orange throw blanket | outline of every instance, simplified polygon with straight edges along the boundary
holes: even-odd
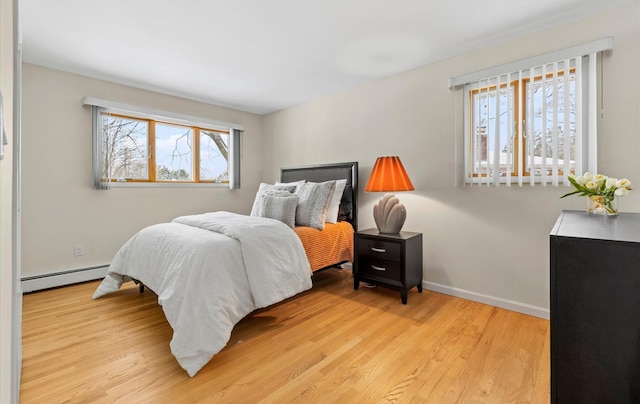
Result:
[[[352,263],[354,251],[353,241],[354,237],[354,230],[350,223],[342,221],[335,224],[329,223],[325,223],[324,230],[308,227],[299,226],[294,229],[301,240],[312,270],[315,271],[331,265],[347,261]]]

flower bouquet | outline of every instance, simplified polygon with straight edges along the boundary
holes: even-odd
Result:
[[[631,183],[627,178],[619,179],[613,178],[600,174],[594,174],[587,172],[580,176],[576,176],[571,174],[568,177],[569,182],[575,187],[575,190],[564,195],[561,198],[576,194],[579,196],[588,196],[590,203],[589,212],[608,215],[615,215],[619,212],[615,203],[617,197],[627,195],[631,189]]]

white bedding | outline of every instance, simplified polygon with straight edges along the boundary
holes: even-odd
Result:
[[[256,309],[268,306],[311,288],[311,270],[300,240],[292,229],[283,223],[272,219],[240,215],[227,212],[215,212],[176,218],[172,222],[150,226],[137,233],[121,247],[111,263],[108,274],[93,294],[94,299],[119,289],[123,282],[135,278],[155,292],[166,317],[174,332],[170,345],[172,353],[191,377],[228,343],[233,326],[245,316]]]

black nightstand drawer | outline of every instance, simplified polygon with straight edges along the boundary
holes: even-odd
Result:
[[[375,259],[368,257],[361,257],[361,261],[359,264],[359,270],[360,274],[365,276],[369,275],[397,281],[399,284],[399,279],[401,279],[401,264],[397,262]]]
[[[398,243],[366,238],[362,237],[359,242],[358,254],[362,256],[374,257],[375,258],[390,261],[401,262],[401,245]]]

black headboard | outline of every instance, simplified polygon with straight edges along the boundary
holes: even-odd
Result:
[[[332,180],[346,179],[347,181],[340,205],[339,221],[347,221],[351,223],[355,231],[357,231],[357,201],[358,179],[358,162],[341,163],[290,167],[281,168],[280,182],[292,182],[302,180],[306,180],[312,182],[320,182]]]

